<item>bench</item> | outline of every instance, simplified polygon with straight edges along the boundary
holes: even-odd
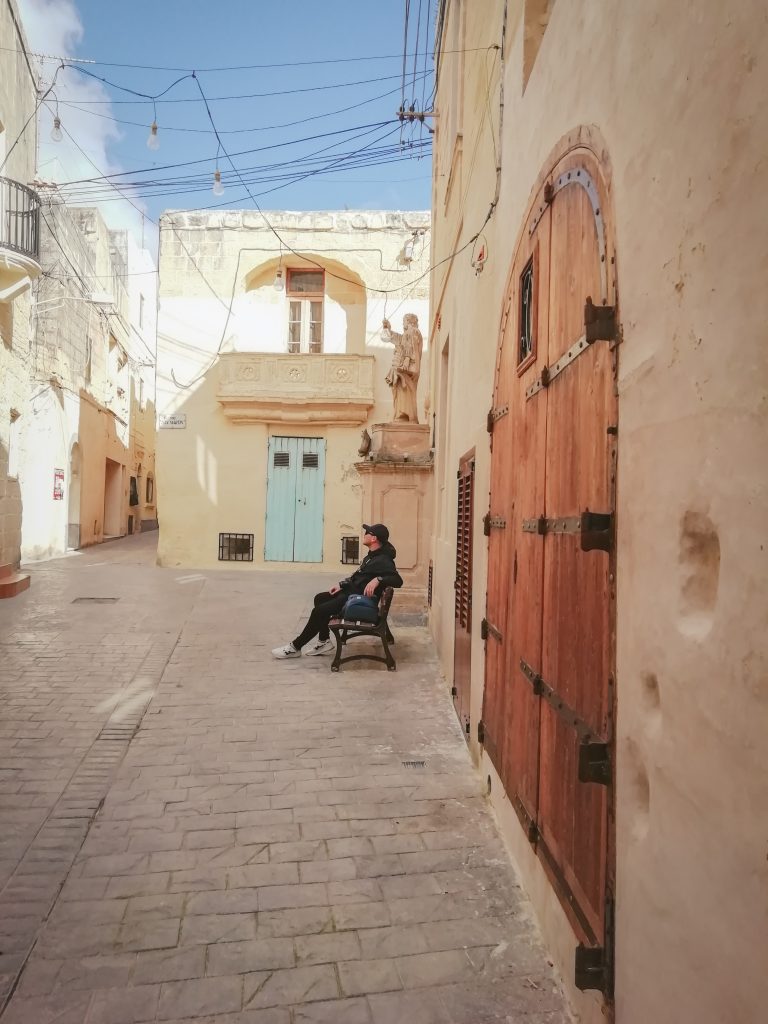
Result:
[[[366,659],[385,663],[389,671],[396,671],[396,662],[389,648],[390,644],[395,642],[388,625],[388,616],[394,592],[393,587],[386,587],[379,598],[379,622],[375,624],[356,622],[340,619],[332,619],[329,623],[329,628],[335,638],[336,646],[336,653],[331,666],[331,671],[338,672],[342,664],[356,660]],[[369,637],[376,637],[381,640],[384,655],[368,654],[358,654],[342,657],[343,650],[349,640],[360,636]]]

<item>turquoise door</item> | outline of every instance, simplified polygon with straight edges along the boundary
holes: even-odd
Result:
[[[321,562],[323,551],[323,511],[325,456],[325,440],[320,438],[281,437],[275,436],[269,439],[268,463],[265,561]]]

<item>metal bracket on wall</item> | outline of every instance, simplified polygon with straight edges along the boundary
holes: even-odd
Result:
[[[585,741],[579,744],[578,759],[578,778],[580,782],[593,783],[601,785],[610,785],[611,779],[611,768],[609,748],[606,743]]]
[[[616,320],[616,311],[614,306],[602,305],[597,306],[593,304],[591,297],[587,297],[584,312],[585,334],[586,341],[589,345],[598,340],[616,341],[618,334]]]
[[[607,974],[605,949],[601,947],[587,947],[580,943],[575,952],[575,974],[574,979],[576,987],[582,991],[593,990],[605,991],[607,986]]]
[[[598,513],[585,510],[581,515],[566,517],[540,517],[523,520],[522,527],[523,532],[541,535],[552,534],[574,534],[580,536],[580,546],[583,551],[599,550],[610,551],[612,540],[613,513]]]

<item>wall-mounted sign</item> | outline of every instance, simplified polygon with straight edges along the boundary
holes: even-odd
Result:
[[[64,492],[64,470],[55,468],[54,473],[53,500],[63,500]]]
[[[171,414],[169,415],[160,415],[159,420],[159,425],[160,429],[185,429],[187,424],[187,419],[186,414]]]

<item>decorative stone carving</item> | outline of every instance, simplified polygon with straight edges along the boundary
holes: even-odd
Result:
[[[366,456],[370,450],[372,441],[371,436],[366,428],[364,428],[361,434],[361,444],[358,450],[358,454],[362,457]]]
[[[388,320],[383,321],[382,339],[394,345],[395,349],[392,365],[386,379],[393,393],[393,422],[401,422],[418,423],[417,392],[423,343],[422,335],[418,327],[418,319],[415,314],[409,313],[403,316],[403,334],[393,331]]]
[[[219,361],[219,379],[217,399],[229,419],[237,423],[274,422],[364,424],[374,403],[374,357],[354,354],[290,354],[233,352],[221,354]]]

